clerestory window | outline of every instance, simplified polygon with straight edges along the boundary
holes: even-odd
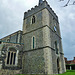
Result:
[[[10,39],[7,39],[7,42],[10,42]]]
[[[16,50],[13,48],[9,48],[9,50],[7,56],[7,65],[15,65],[16,57]]]

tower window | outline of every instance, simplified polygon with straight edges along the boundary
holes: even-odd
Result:
[[[55,42],[55,46],[56,54],[58,54],[57,42],[56,40]]]
[[[33,50],[34,48],[34,42],[35,38],[33,36]]]
[[[31,43],[31,47],[33,50],[36,46],[36,39],[33,35]]]
[[[32,19],[32,24],[35,23],[35,16],[33,16]]]

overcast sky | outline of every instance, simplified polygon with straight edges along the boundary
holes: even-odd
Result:
[[[15,32],[19,30],[22,30],[23,20],[24,12],[30,9],[36,5],[38,5],[39,0],[0,0],[0,38],[1,38]],[[69,6],[65,7],[63,7],[67,2],[67,0],[61,2],[58,0],[47,0],[52,9],[53,9],[58,16],[59,18],[60,27],[62,40],[63,48],[64,52],[64,56],[68,58],[68,60],[74,59],[73,58],[75,55],[75,6],[73,5],[70,5],[70,4],[74,3],[73,2],[73,0],[71,0],[69,4]]]

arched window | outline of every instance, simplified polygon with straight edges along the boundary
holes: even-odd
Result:
[[[16,52],[17,52],[15,48],[9,48],[7,56],[7,65],[15,65],[16,56]]]
[[[32,24],[35,23],[35,16],[33,16],[32,19]]]
[[[56,54],[58,54],[58,52],[57,41],[55,41],[55,46]]]

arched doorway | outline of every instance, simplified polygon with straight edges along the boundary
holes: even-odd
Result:
[[[60,69],[59,62],[59,57],[57,60],[57,67],[58,75],[60,73]]]

